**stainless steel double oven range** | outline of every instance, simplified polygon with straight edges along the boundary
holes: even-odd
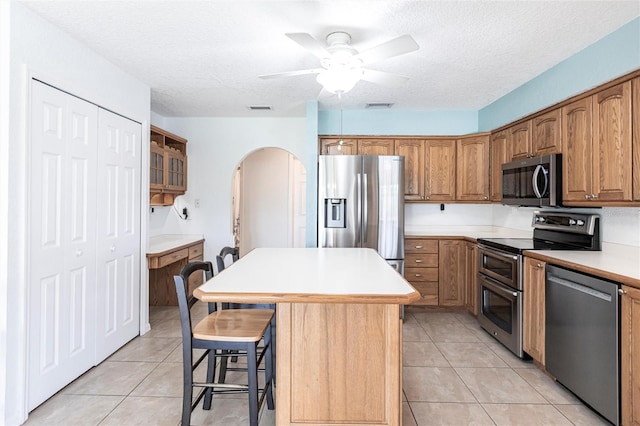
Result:
[[[521,359],[527,356],[523,351],[522,338],[523,250],[601,250],[599,223],[599,216],[590,214],[550,212],[535,212],[532,219],[533,238],[490,238],[477,240],[479,257],[478,265],[479,305],[478,321],[481,326]]]

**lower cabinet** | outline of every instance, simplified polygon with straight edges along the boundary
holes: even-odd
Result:
[[[523,276],[523,349],[535,360],[544,366],[545,362],[545,273],[546,263],[529,257],[524,257]]]
[[[465,301],[466,255],[466,241],[461,240],[439,240],[439,306],[463,306]]]
[[[438,276],[439,248],[437,239],[407,238],[405,241],[405,265],[404,276],[411,284],[421,294],[421,298],[412,304],[418,305],[437,306],[439,294],[438,289]]]
[[[149,275],[149,304],[155,306],[170,306],[178,304],[173,277],[179,274],[181,270],[187,263],[192,261],[203,260],[203,242],[198,242],[189,246],[177,248],[175,250],[158,255],[148,255]],[[191,274],[188,285],[188,293],[192,294],[193,290],[204,283],[204,273],[200,274]]]
[[[622,286],[623,294],[621,302],[621,396],[622,424],[626,426],[636,425],[640,425],[640,289]]]

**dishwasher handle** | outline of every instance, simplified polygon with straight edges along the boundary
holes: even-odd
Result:
[[[612,302],[612,295],[575,282],[571,281],[558,277],[554,275],[547,275],[547,281],[585,294],[598,298],[607,302]]]

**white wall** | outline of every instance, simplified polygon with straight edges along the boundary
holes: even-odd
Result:
[[[28,229],[26,221],[29,198],[28,189],[28,164],[26,160],[28,152],[27,118],[29,109],[29,83],[31,76],[36,77],[57,87],[142,123],[144,145],[148,144],[148,125],[150,110],[150,89],[77,41],[39,17],[16,0],[12,0],[9,6],[10,34],[10,84],[9,105],[11,117],[8,128],[8,150],[7,164],[8,194],[3,195],[0,205],[10,206],[11,212],[7,238],[11,243],[11,250],[6,253],[6,264],[12,267],[7,273],[7,285],[0,288],[3,297],[10,301],[7,305],[6,316],[12,320],[7,322],[7,347],[12,348],[7,353],[6,361],[0,367],[0,377],[4,376],[6,383],[6,392],[0,404],[4,406],[4,417],[0,421],[7,424],[21,424],[26,418],[26,345],[27,283],[29,278],[27,260],[27,239]],[[142,228],[145,233],[147,216],[142,217]],[[146,167],[144,167],[143,182],[148,182]],[[143,164],[147,163],[148,151],[144,150]],[[5,14],[6,3],[2,10],[3,20],[7,19]],[[143,193],[148,192],[148,186],[143,186]],[[3,33],[7,30],[2,21]]]
[[[306,141],[306,118],[164,118],[165,129],[188,139],[187,149],[188,159],[188,190],[179,202],[187,206],[190,213],[189,219],[185,221],[181,220],[171,207],[155,208],[149,219],[150,234],[171,233],[203,234],[205,238],[205,258],[212,258],[223,246],[233,245],[232,219],[232,180],[235,169],[248,154],[256,150],[267,147],[281,148],[293,154],[307,166],[306,160],[311,149]],[[194,199],[200,199],[200,208],[195,208]]]

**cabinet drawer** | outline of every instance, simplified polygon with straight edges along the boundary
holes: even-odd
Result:
[[[159,260],[159,269],[165,266],[175,262],[181,259],[186,259],[189,255],[189,251],[187,247],[183,249],[179,250],[160,257]]]
[[[420,283],[412,283],[415,289],[420,292],[421,298],[413,303],[415,305],[426,305],[437,306],[439,298],[438,293],[438,282],[422,282]]]
[[[405,255],[405,267],[409,268],[414,267],[426,268],[427,267],[438,267],[438,254],[422,253],[409,253]]]
[[[438,240],[414,239],[405,239],[405,252],[412,253],[438,253]]]
[[[198,245],[190,246],[188,249],[188,258],[191,260],[203,260],[201,259],[194,259],[197,257],[202,257],[203,253],[203,244],[196,244]]]
[[[437,290],[438,276],[438,268],[418,268],[406,267],[404,274],[405,279],[412,283],[429,282],[434,282]]]

